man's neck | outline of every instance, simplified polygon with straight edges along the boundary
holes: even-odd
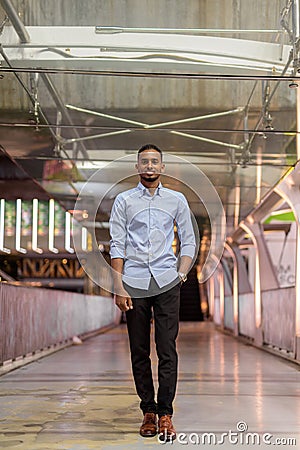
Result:
[[[141,180],[142,185],[148,189],[150,194],[153,196],[155,193],[155,192],[159,185],[159,180],[155,180],[154,182],[148,181],[150,182],[141,179],[140,182]]]

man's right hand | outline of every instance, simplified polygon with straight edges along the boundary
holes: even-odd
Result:
[[[132,301],[130,296],[125,289],[123,289],[115,295],[115,303],[123,313],[131,309],[133,309],[133,306]]]

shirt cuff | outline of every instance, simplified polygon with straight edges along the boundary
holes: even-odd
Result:
[[[194,258],[195,254],[195,246],[191,244],[192,245],[186,245],[181,248],[180,252],[180,256],[188,256],[192,258]]]
[[[120,258],[124,259],[125,257],[125,252],[120,249],[115,248],[111,248],[110,251],[110,255],[111,259]]]

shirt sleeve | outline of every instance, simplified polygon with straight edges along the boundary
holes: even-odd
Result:
[[[196,240],[191,218],[191,215],[188,203],[185,197],[182,194],[179,198],[177,214],[175,220],[176,220],[178,236],[180,240],[180,256],[188,256],[194,259],[196,248]]]
[[[109,220],[110,228],[110,233],[111,237],[110,244],[110,255],[112,259],[117,258],[125,259],[126,234],[126,207],[125,200],[122,196],[118,195],[116,198],[111,211],[110,222]]]

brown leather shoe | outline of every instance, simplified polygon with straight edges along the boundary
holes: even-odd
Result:
[[[171,420],[172,416],[170,415],[164,415],[159,418],[158,424],[159,440],[163,442],[172,442],[176,437],[176,432]]]
[[[156,435],[157,433],[157,425],[156,414],[154,413],[145,413],[144,418],[142,424],[140,428],[140,435],[143,437],[152,437]]]

